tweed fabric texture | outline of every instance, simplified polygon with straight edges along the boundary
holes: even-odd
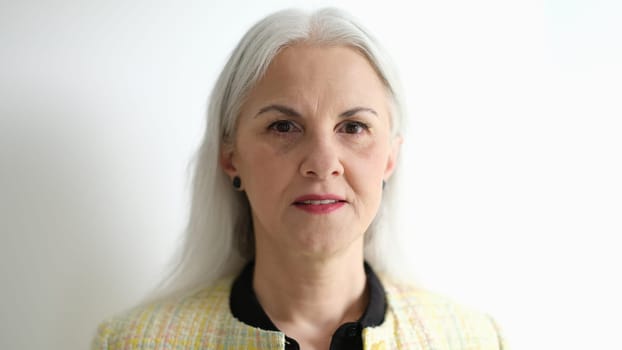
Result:
[[[92,344],[92,350],[204,350],[208,349],[229,350],[264,349],[285,349],[285,335],[281,332],[263,330],[246,325],[233,317],[229,308],[229,298],[233,277],[221,280],[212,286],[194,294],[180,299],[159,302],[138,308],[102,323]],[[387,310],[384,323],[376,327],[368,327],[363,330],[363,342],[365,350],[407,349],[412,350],[496,350],[507,349],[495,323],[490,317],[454,303],[446,298],[408,285],[398,284],[381,277],[387,299]]]

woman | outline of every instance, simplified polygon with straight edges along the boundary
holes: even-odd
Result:
[[[170,296],[102,324],[93,346],[97,349],[498,349],[503,346],[493,321],[432,294],[377,276],[372,267],[380,267],[381,255],[370,255],[380,238],[381,208],[389,203],[401,139],[399,132],[401,112],[397,83],[376,43],[356,22],[340,11],[328,9],[309,14],[287,10],[268,16],[249,30],[229,59],[214,88],[209,107],[207,134],[199,153],[188,238],[170,288]]]

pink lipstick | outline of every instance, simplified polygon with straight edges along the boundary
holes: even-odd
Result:
[[[346,200],[341,197],[334,195],[329,194],[323,195],[309,194],[297,198],[292,204],[299,209],[306,211],[313,214],[326,214],[336,210],[340,208],[346,204]]]

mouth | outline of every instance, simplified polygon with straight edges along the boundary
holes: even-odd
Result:
[[[298,198],[292,203],[297,208],[313,214],[326,214],[336,210],[340,208],[348,202],[344,199],[335,195],[306,195]]]
[[[344,203],[347,201],[343,200],[325,199],[321,200],[311,200],[297,201],[293,203],[296,205],[321,205],[339,203]]]
[[[346,203],[347,201],[342,197],[337,195],[331,194],[308,194],[299,197],[295,199],[293,204],[308,205],[321,205],[339,203]]]

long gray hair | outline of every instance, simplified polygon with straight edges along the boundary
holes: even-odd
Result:
[[[301,42],[323,45],[338,45],[352,47],[365,55],[384,83],[392,100],[391,126],[393,135],[397,135],[401,125],[402,109],[397,78],[382,50],[372,36],[348,14],[340,10],[328,8],[309,13],[297,10],[285,10],[269,15],[257,23],[246,33],[229,58],[216,83],[211,94],[207,114],[207,125],[203,142],[195,157],[191,210],[183,244],[178,252],[170,274],[161,288],[163,294],[177,294],[201,287],[221,277],[238,272],[242,265],[254,256],[254,245],[250,206],[244,193],[235,191],[219,164],[220,147],[233,141],[239,111],[246,95],[263,75],[272,60],[282,48]],[[387,231],[390,221],[387,217],[394,198],[394,184],[398,169],[386,184],[379,212],[366,233],[365,258],[378,270],[391,273],[387,259],[393,254],[383,254],[392,240]]]

